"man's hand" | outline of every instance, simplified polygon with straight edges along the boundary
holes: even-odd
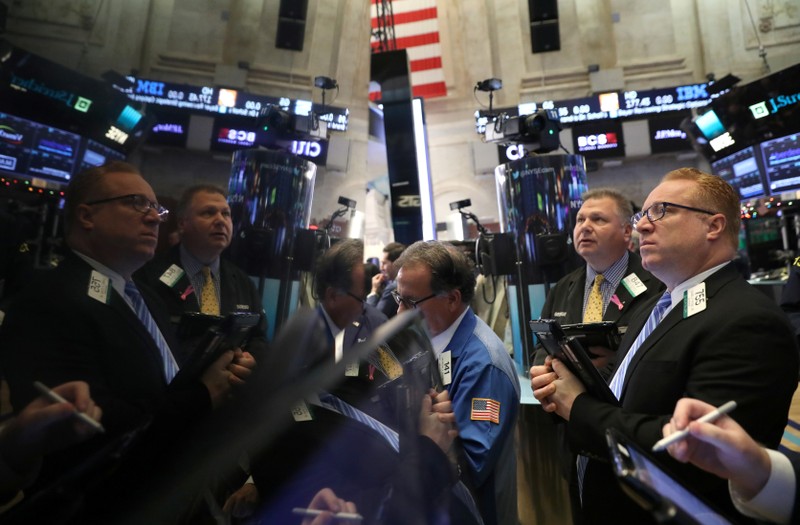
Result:
[[[344,525],[360,523],[352,520],[334,520],[332,515],[340,512],[353,513],[357,513],[356,505],[352,502],[349,502],[337,497],[335,493],[329,488],[322,488],[314,497],[309,505],[310,509],[326,511],[314,518],[307,518],[303,520],[301,525],[326,525],[335,523]]]
[[[546,412],[555,412],[565,420],[569,421],[574,399],[587,390],[582,382],[569,371],[565,364],[558,360],[548,356],[545,361],[545,365],[532,367],[530,371],[531,375],[531,385],[534,396],[539,401]]]
[[[712,405],[695,399],[683,398],[678,401],[672,419],[663,427],[662,432],[665,437],[673,433],[688,427],[690,434],[684,439],[668,447],[669,454],[679,461],[692,463],[700,468],[730,481],[734,489],[745,501],[757,495],[767,482],[771,469],[771,461],[765,449],[755,442],[740,425],[727,415],[723,415],[713,423],[701,423],[694,420],[716,409]]]
[[[420,434],[429,438],[440,447],[440,448],[446,455],[451,447],[454,439],[458,436],[458,432],[455,427],[455,416],[452,410],[452,404],[449,400],[449,396],[446,390],[438,394],[432,390],[429,394],[423,397],[419,418],[419,430]]]
[[[242,487],[228,497],[224,505],[222,510],[226,513],[236,518],[246,518],[253,514],[259,503],[259,494],[256,486],[252,483],[245,483]]]
[[[235,348],[233,359],[228,366],[228,369],[231,373],[230,380],[233,385],[242,385],[251,374],[256,365],[256,361],[250,352],[244,351],[240,348]]]
[[[372,277],[371,286],[371,294],[380,294],[384,288],[385,284],[388,279],[386,275],[382,273],[378,273]]]

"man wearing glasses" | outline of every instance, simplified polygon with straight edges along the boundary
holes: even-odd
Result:
[[[516,491],[516,457],[513,439],[520,394],[520,389],[515,367],[502,342],[487,324],[475,315],[469,305],[475,289],[475,277],[468,257],[454,247],[433,241],[420,241],[407,248],[395,263],[398,267],[397,288],[393,295],[398,305],[398,313],[410,309],[421,310],[426,322],[445,386],[451,399],[461,442],[464,450],[462,481],[472,489],[485,524],[513,524],[518,522]]]
[[[176,445],[189,441],[188,432],[228,398],[234,385],[242,384],[256,363],[248,353],[227,352],[194,380],[178,384],[171,382],[179,369],[171,350],[175,344],[163,306],[148,289],[134,286],[131,275],[154,256],[160,224],[168,212],[157,203],[153,190],[133,165],[117,161],[81,172],[72,179],[65,195],[65,239],[70,251],[58,268],[43,273],[17,298],[7,314],[0,333],[2,369],[9,383],[13,407],[20,409],[38,395],[33,386],[35,380],[51,386],[74,380],[87,381],[96,402],[103,407],[106,433],[64,453],[47,457],[40,478],[41,486],[74,468],[107,444],[152,419],[139,453],[147,462],[120,471],[103,485],[104,494],[86,505],[99,518],[85,521],[104,522],[99,516],[121,512],[125,504],[119,498],[133,497],[145,490],[145,481],[153,464],[163,468],[178,451]]]
[[[633,216],[631,221],[640,234],[642,266],[667,285],[667,293],[651,300],[641,314],[633,319],[618,351],[619,357],[609,385],[619,401],[619,406],[599,401],[586,393],[582,384],[559,361],[548,358],[545,365],[531,368],[531,387],[546,412],[555,412],[567,421],[567,437],[572,450],[585,458],[576,465],[582,501],[581,523],[655,523],[655,519],[622,493],[608,461],[605,429],[616,428],[649,450],[661,436],[661,428],[670,421],[676,402],[682,397],[693,397],[717,406],[733,399],[739,405],[731,415],[758,441],[773,449],[781,440],[793,391],[797,388],[798,352],[794,333],[785,316],[774,302],[748,284],[731,262],[736,254],[740,224],[740,208],[737,193],[722,179],[689,167],[669,172],[644,202],[644,211]],[[661,461],[698,493],[722,509],[733,513],[726,482],[690,465],[683,465],[664,456]]]
[[[266,351],[265,327],[266,323],[260,298],[253,282],[245,273],[230,261],[221,257],[222,252],[230,245],[233,226],[230,209],[225,191],[215,185],[196,185],[185,190],[178,204],[177,211],[180,243],[148,263],[134,275],[136,282],[144,284],[156,291],[168,307],[172,323],[178,327],[184,313],[199,313],[215,316],[223,316],[235,312],[255,313],[261,315],[261,323],[253,333],[246,347],[255,357]],[[193,349],[201,333],[191,333],[178,330],[181,341],[180,354],[175,356],[180,364]]]

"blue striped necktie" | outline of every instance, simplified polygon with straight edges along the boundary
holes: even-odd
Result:
[[[646,339],[658,325],[671,304],[671,297],[668,291],[664,293],[655,306],[641,331],[623,359],[620,363],[609,385],[610,388],[617,398],[620,399],[624,383],[625,376],[630,363],[635,354]],[[577,478],[581,500],[583,492],[583,481],[588,460],[586,456],[579,455],[577,459]]]
[[[169,384],[178,372],[179,368],[172,354],[168,345],[146,305],[140,292],[133,281],[127,281],[125,287],[125,294],[130,301],[137,316],[153,339],[160,353],[163,364],[167,384]]]
[[[626,373],[632,359],[646,339],[659,324],[664,314],[671,304],[671,297],[669,292],[665,292],[659,300],[652,311],[643,328],[619,365],[609,385],[616,397],[620,400]]]

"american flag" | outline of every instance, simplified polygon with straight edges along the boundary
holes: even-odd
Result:
[[[442,66],[436,0],[391,0],[392,6],[396,49],[406,49],[409,57],[413,97],[429,98],[447,96],[447,91]],[[378,25],[376,0],[371,0],[371,22],[373,31]],[[373,35],[371,43],[373,50],[379,47],[380,41]]]
[[[478,421],[490,421],[496,424],[499,424],[500,409],[500,403],[494,400],[485,398],[473,398],[472,401],[471,416],[471,420]]]

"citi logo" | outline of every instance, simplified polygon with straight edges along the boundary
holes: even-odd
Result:
[[[0,138],[11,144],[16,145],[20,145],[24,137],[23,134],[16,132],[13,128],[4,125],[0,125]]]

